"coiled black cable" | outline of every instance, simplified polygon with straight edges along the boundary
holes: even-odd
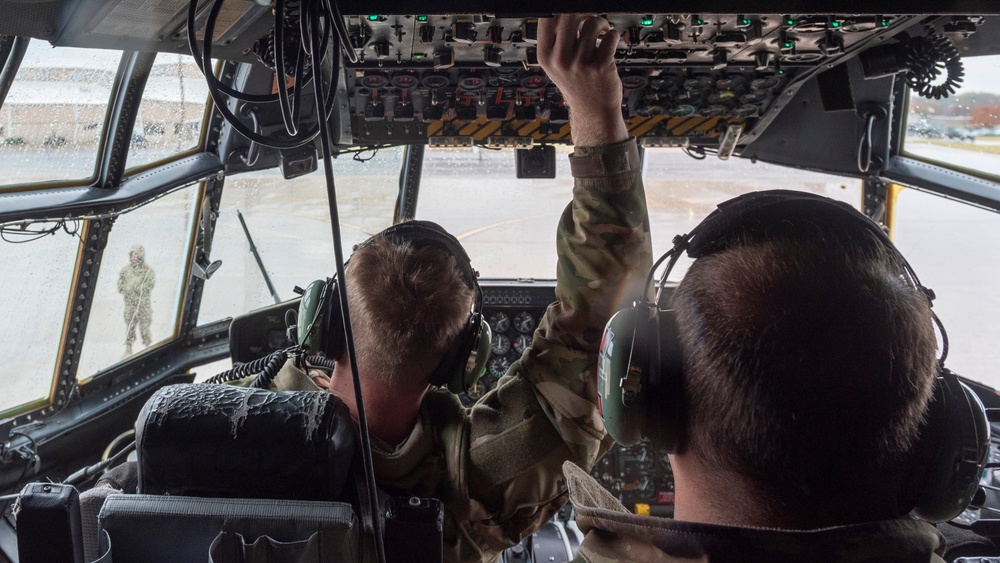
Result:
[[[298,105],[299,93],[312,79],[314,74],[323,75],[314,60],[307,73],[305,62],[307,55],[300,46],[295,57],[295,83],[289,88],[284,88],[284,69],[275,72],[282,76],[277,93],[262,95],[244,93],[221,83],[210,70],[212,63],[211,51],[216,22],[224,0],[214,0],[205,23],[203,48],[199,50],[195,30],[196,6],[198,0],[192,0],[189,6],[187,29],[189,46],[197,64],[205,77],[207,86],[216,108],[233,128],[249,140],[265,146],[280,149],[294,148],[312,142],[320,132],[318,126],[305,131],[298,130]],[[226,96],[252,103],[264,103],[279,102],[286,128],[290,136],[265,136],[249,128],[229,109]],[[334,30],[340,29],[332,19],[332,11],[329,3],[320,0],[319,5],[324,8],[317,17],[323,17],[318,27],[322,38],[320,56],[315,58],[321,63]],[[280,25],[276,25],[274,47],[276,60],[289,61],[284,52],[284,31],[287,25],[283,18],[285,10],[276,10],[276,22],[281,21]],[[329,120],[335,105],[335,94],[339,77],[334,70],[330,82],[329,91],[321,115]],[[300,34],[310,23],[300,15],[298,25]],[[333,58],[339,58],[339,54],[335,49]],[[340,68],[335,63],[332,68]]]
[[[905,54],[907,69],[905,79],[912,91],[925,98],[936,100],[946,98],[955,93],[963,81],[964,69],[959,51],[948,37],[936,32],[931,29],[926,37],[917,37],[909,40]],[[938,84],[933,84],[941,75],[943,70],[946,74],[944,80]]]
[[[240,365],[226,371],[220,373],[205,381],[205,383],[212,384],[221,384],[245,378],[258,373],[265,369],[272,358],[279,355],[283,355],[282,362],[287,358],[289,350],[280,350],[269,355]]]
[[[279,371],[287,359],[288,355],[286,351],[279,351],[268,356],[266,364],[251,384],[250,387],[260,389],[268,389]]]

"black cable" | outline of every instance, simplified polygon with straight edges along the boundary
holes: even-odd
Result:
[[[285,89],[287,69],[287,54],[284,49],[288,46],[285,35],[287,18],[285,0],[275,0],[275,18],[273,31],[275,38],[274,46],[275,52],[275,76],[277,84],[278,98],[280,110],[286,131],[289,135],[294,136],[298,134],[298,123],[301,107],[299,102],[303,88],[302,75],[306,62],[301,43],[301,39],[297,42],[292,41],[296,46],[296,59],[293,72],[294,80],[292,89],[293,93],[290,100],[288,89]],[[301,29],[299,24],[302,20],[301,16],[294,23]],[[300,0],[292,0],[296,3]]]
[[[348,302],[341,233],[332,163],[329,120],[321,120],[319,124],[324,170],[326,179],[335,257],[334,261],[341,287],[338,293],[341,303],[342,320],[352,374],[361,446],[361,452],[368,499],[377,560],[381,563],[385,563],[385,557],[381,525],[381,520],[377,515],[379,508],[375,482],[370,439],[356,356]],[[311,14],[309,34],[309,43],[315,60],[320,45],[319,34],[319,13],[318,3],[311,3],[308,7]],[[315,105],[319,114],[324,106],[324,93],[319,80],[315,80],[314,85]],[[333,77],[339,72],[339,56],[332,57]]]
[[[873,131],[873,126],[876,119],[876,114],[872,113],[866,116],[866,123],[864,131],[858,147],[857,156],[857,166],[860,172],[867,173],[871,167],[872,163],[872,153],[873,145],[872,141]]]
[[[906,75],[907,85],[916,93],[922,97],[935,100],[948,97],[956,92],[963,82],[964,70],[959,51],[948,37],[929,28],[927,37],[917,37],[908,41],[905,55],[907,68]],[[946,74],[941,84],[932,84],[941,74],[943,70]]]
[[[280,351],[270,355],[266,364],[251,384],[249,388],[264,389],[268,389],[282,366],[287,359],[288,355],[284,351]]]
[[[27,476],[28,470],[34,467],[37,474],[37,467],[40,463],[40,457],[38,453],[38,448],[37,443],[33,437],[26,433],[15,428],[9,431],[8,436],[21,436],[27,439],[30,444],[30,456],[26,457],[24,452],[19,448],[12,450],[8,450],[5,453],[12,451],[16,452],[22,456],[26,463],[25,467],[16,483],[20,484]]]
[[[222,384],[244,378],[259,373],[265,368],[272,357],[281,354],[285,354],[286,359],[290,350],[281,350],[268,355],[253,361],[245,363],[220,373],[205,381],[206,384]]]
[[[216,108],[233,128],[249,140],[267,146],[278,149],[284,149],[297,148],[312,141],[318,133],[318,126],[309,131],[299,131],[300,135],[287,139],[281,139],[257,134],[241,122],[229,108],[221,88],[221,84],[212,72],[204,72],[208,89]],[[215,0],[206,21],[202,53],[202,69],[211,67],[211,52],[214,28],[224,0]],[[197,50],[196,46],[192,45],[192,51]]]

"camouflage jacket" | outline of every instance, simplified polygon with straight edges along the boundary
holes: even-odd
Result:
[[[532,344],[493,389],[469,409],[447,390],[433,390],[425,396],[416,426],[403,442],[394,446],[371,437],[377,485],[390,493],[439,498],[445,505],[445,561],[494,561],[502,551],[544,524],[568,498],[561,467],[566,459],[589,469],[611,444],[596,406],[596,368],[598,348],[605,324],[613,313],[629,304],[638,296],[651,263],[651,244],[637,148],[634,139],[602,147],[579,147],[570,158],[575,181],[572,200],[559,221],[557,235],[558,255],[556,301],[550,305],[534,334]],[[316,389],[315,379],[287,363],[275,380],[277,388],[289,390]]]
[[[658,561],[680,563],[755,562],[784,563],[815,562],[840,563],[943,563],[940,553],[944,547],[943,538],[935,528],[926,522],[905,518],[812,530],[788,530],[772,528],[745,528],[697,523],[632,514],[585,472],[568,462],[563,466],[576,514],[576,523],[585,536],[574,562],[597,563],[618,563],[636,561]]]

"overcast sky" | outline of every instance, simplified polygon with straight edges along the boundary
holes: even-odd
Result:
[[[963,85],[958,93],[979,92],[1000,93],[1000,56],[994,56],[972,57],[963,59],[965,73]]]

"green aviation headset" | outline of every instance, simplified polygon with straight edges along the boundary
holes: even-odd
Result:
[[[599,405],[609,434],[618,442],[629,446],[642,439],[652,397],[668,406],[656,415],[657,444],[674,453],[684,436],[681,397],[683,370],[682,347],[673,310],[659,308],[659,294],[653,303],[642,300],[614,315],[607,325],[600,348],[598,371]],[[943,340],[943,351],[927,419],[914,452],[918,469],[904,493],[916,503],[911,513],[927,521],[940,522],[954,518],[968,506],[978,488],[989,449],[990,431],[983,405],[973,391],[942,365],[947,352],[947,335],[938,317],[932,314]],[[902,278],[931,300],[934,293],[920,284],[915,272],[878,225],[846,203],[803,192],[776,190],[747,194],[722,203],[688,234],[676,236],[673,248],[660,258],[649,271],[646,287],[651,285],[656,267],[669,259],[661,279],[661,286],[683,252],[696,259],[728,248],[742,234],[762,235],[793,224],[835,224],[868,230],[903,266]]]
[[[477,275],[466,252],[457,239],[434,222],[413,220],[397,224],[385,229],[381,234],[395,244],[409,243],[419,248],[434,247],[443,250],[455,258],[456,265],[468,287],[475,291],[475,299],[466,324],[433,373],[430,382],[434,385],[447,388],[456,394],[466,392],[485,372],[491,344],[491,328],[482,315],[483,293],[477,282]],[[314,353],[321,353],[332,360],[340,357],[345,342],[339,294],[340,286],[336,279],[316,280],[306,288],[299,306],[296,331],[298,343]],[[357,246],[355,250],[365,245],[367,241]]]

